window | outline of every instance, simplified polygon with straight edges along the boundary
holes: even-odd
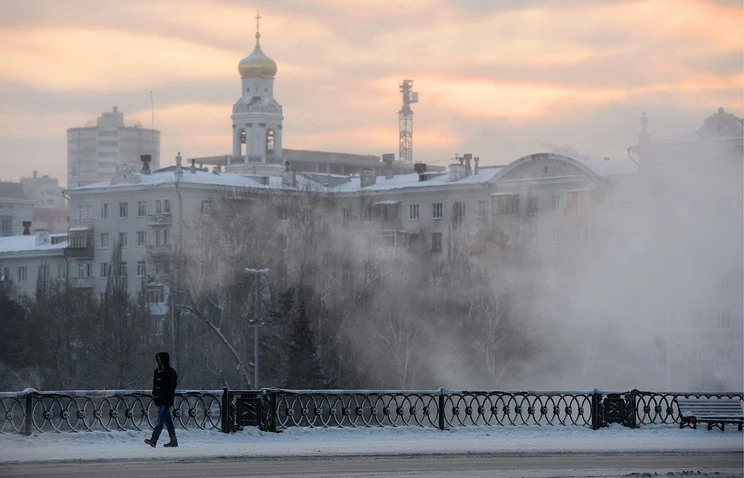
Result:
[[[277,210],[278,219],[281,221],[288,221],[289,217],[289,209],[287,205],[283,204],[282,204],[278,206],[278,212]]]
[[[119,246],[123,248],[126,248],[128,243],[128,237],[127,233],[123,232],[120,232],[118,236],[119,238]]]
[[[57,278],[64,278],[66,274],[65,273],[65,267],[63,264],[59,264],[58,266],[57,264]]]
[[[538,198],[535,196],[528,196],[527,199],[527,207],[526,214],[529,216],[537,215],[538,211]]]
[[[107,233],[101,233],[100,235],[99,248],[102,249],[107,249],[109,246],[109,234]]]
[[[443,207],[442,203],[434,203],[433,205],[432,214],[432,218],[435,219],[441,219],[443,216]]]
[[[731,363],[731,354],[728,347],[722,347],[717,350],[716,365],[719,366],[728,367]]]
[[[717,290],[720,291],[725,291],[729,290],[729,280],[726,278],[722,278],[724,279],[719,279],[717,282]]]
[[[138,261],[140,262],[137,262],[137,277],[145,277],[146,275],[146,262],[142,261]]]
[[[158,214],[162,214],[163,210],[162,201],[160,200],[156,200],[155,203],[155,213]]]
[[[169,199],[165,199],[164,201],[163,199],[163,214],[170,214],[171,212],[170,207],[170,203]]]
[[[274,152],[275,144],[275,137],[274,130],[272,129],[268,129],[266,133],[266,153],[271,154],[275,153]]]
[[[367,221],[373,221],[374,219],[374,207],[372,206],[367,206],[364,210],[364,219]]]
[[[279,250],[287,250],[288,244],[288,239],[286,235],[284,234],[279,234],[277,237],[277,243]]]
[[[344,208],[342,209],[343,215],[343,222],[344,224],[348,224],[352,222],[352,209],[350,208]]]
[[[519,213],[519,194],[499,194],[492,197],[492,214],[496,215],[498,214],[511,215]]]
[[[23,282],[27,281],[27,267],[25,266],[21,266],[23,267],[18,267],[18,280],[19,282]]]
[[[121,262],[118,265],[117,277],[123,278],[127,277],[127,262]]]
[[[396,237],[395,235],[395,231],[386,231],[382,233],[381,240],[383,246],[388,247],[394,247],[395,245],[395,241]]]
[[[412,204],[410,205],[409,206],[409,220],[418,220],[419,218],[419,205],[417,204]]]
[[[730,315],[728,310],[719,310],[716,314],[716,327],[719,329],[728,329],[730,326]]]
[[[100,218],[101,219],[108,219],[108,205],[107,203],[103,203],[102,205],[101,203]]]
[[[100,278],[108,278],[109,276],[109,264],[105,262],[101,262],[100,265]]]
[[[312,214],[312,209],[308,207],[304,207],[302,210],[302,222],[306,224],[311,222]]]
[[[12,216],[8,215],[0,216],[0,237],[7,237],[13,235],[12,224]]]
[[[165,319],[160,318],[162,319],[155,319],[154,322],[154,335],[157,336],[162,336],[164,335],[165,323]]]
[[[345,261],[342,267],[342,280],[344,284],[351,284],[352,278],[353,280],[352,273],[352,266],[350,262],[351,261]]]
[[[37,282],[43,282],[48,280],[49,279],[48,274],[48,265],[44,264],[37,266]]]
[[[458,201],[454,203],[453,208],[453,214],[455,219],[461,219],[465,217],[466,211],[466,203],[464,202]]]
[[[435,232],[433,233],[432,234],[432,238],[431,251],[435,253],[438,253],[442,251],[442,233],[440,232]]]
[[[486,201],[480,200],[478,202],[478,218],[485,218],[486,216],[486,205],[487,205]]]
[[[156,245],[163,245],[168,244],[168,230],[165,229],[160,231],[156,231]]]
[[[126,202],[121,202],[123,203],[119,203],[119,217],[122,218],[127,218],[128,216],[128,203]]]
[[[146,232],[144,231],[138,231],[137,234],[137,246],[140,247],[146,246]]]
[[[146,201],[138,201],[138,217],[142,217],[147,215],[147,205]]]
[[[88,278],[92,276],[92,265],[89,263],[81,263],[79,264],[78,265],[78,278]]]
[[[560,241],[560,228],[558,227],[553,227],[552,230],[552,242],[557,245]]]
[[[552,196],[552,207],[554,212],[557,212],[561,211],[561,203],[562,203],[560,194],[556,194]]]
[[[201,214],[204,215],[210,215],[212,211],[212,201],[210,200],[202,200],[201,203]]]
[[[320,234],[321,237],[328,237],[330,228],[329,223],[326,222],[322,224],[322,226]]]
[[[165,301],[164,294],[164,286],[155,286],[153,287],[147,287],[146,292],[146,303],[162,303]]]

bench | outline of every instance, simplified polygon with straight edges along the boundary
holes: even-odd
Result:
[[[725,431],[725,423],[731,423],[738,424],[738,430],[741,431],[744,424],[744,413],[742,410],[741,400],[738,398],[682,398],[678,397],[676,400],[680,413],[680,429],[689,426],[695,430],[698,422],[704,422],[708,423],[707,429],[711,430],[713,426],[719,427],[721,431]]]

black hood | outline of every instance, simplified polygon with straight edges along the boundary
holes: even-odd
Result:
[[[170,358],[168,352],[160,352],[156,354],[156,358],[158,358],[159,357],[164,368],[170,367]]]

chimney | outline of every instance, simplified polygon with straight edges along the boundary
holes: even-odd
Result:
[[[370,168],[363,168],[360,172],[360,184],[362,188],[372,185],[376,184],[376,173],[374,169]]]
[[[455,163],[450,165],[449,180],[451,182],[457,181],[466,177],[466,168],[464,164]]]
[[[35,241],[35,245],[38,246],[46,244],[49,244],[50,240],[49,231],[45,229],[39,229],[34,231]]]
[[[475,157],[473,158],[474,164],[474,174],[478,174],[479,172],[479,157]]]
[[[23,221],[22,224],[24,229],[23,230],[23,235],[25,236],[29,236],[31,235],[30,228],[32,223],[30,222],[32,221]]]
[[[191,174],[195,174],[196,170],[195,161],[195,159],[192,159],[190,169],[189,169]]]
[[[260,184],[265,185],[269,185],[270,183],[270,181],[269,176],[260,176],[259,180]]]
[[[382,158],[385,165],[385,180],[393,179],[394,173],[392,165],[395,158],[395,154],[383,154]]]
[[[425,163],[415,163],[414,166],[414,172],[418,174],[422,174],[426,172],[427,170],[427,164]]]
[[[290,167],[289,161],[285,161],[285,171],[282,172],[282,185],[286,187],[292,187],[292,188],[296,187],[296,173]]]
[[[464,156],[465,167],[466,169],[465,174],[466,176],[470,176],[472,171],[471,166],[472,154],[468,153],[467,152]]]
[[[151,155],[147,154],[144,154],[140,156],[140,157],[142,164],[142,166],[141,173],[147,175],[151,174],[150,165],[150,163],[152,159]]]
[[[176,166],[175,171],[176,181],[177,181],[181,178],[183,173],[182,166],[182,157],[180,152],[178,152],[176,158]]]

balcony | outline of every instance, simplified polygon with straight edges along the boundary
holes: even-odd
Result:
[[[93,230],[72,230],[68,232],[68,245],[64,251],[65,258],[71,258],[79,260],[86,259],[91,259],[94,257],[93,238]]]
[[[147,225],[150,226],[171,226],[171,216],[169,212],[164,214],[152,214],[148,216],[148,220]]]
[[[94,286],[94,282],[95,282],[93,277],[80,277],[76,278],[70,278],[70,282],[73,287],[80,289],[92,289]]]
[[[158,245],[147,245],[147,251],[149,255],[156,256],[161,256],[170,255],[172,252],[172,244],[160,244]]]

